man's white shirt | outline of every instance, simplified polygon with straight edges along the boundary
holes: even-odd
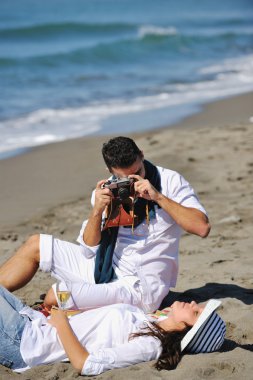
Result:
[[[171,287],[175,287],[178,273],[178,260],[179,242],[182,231],[180,226],[161,208],[155,205],[155,210],[156,214],[155,219],[151,219],[148,226],[145,221],[135,229],[133,234],[131,228],[119,227],[118,235],[113,257],[113,267],[118,278],[125,280],[128,285],[132,287],[140,285],[143,302],[143,309],[148,311],[157,309]],[[206,214],[205,208],[201,205],[191,185],[177,172],[157,166],[161,179],[161,193],[170,199],[186,207],[196,208]],[[91,257],[95,255],[99,246],[91,247],[86,245],[83,240],[83,234],[87,221],[84,221],[79,235],[77,241],[88,249],[85,250],[87,256]],[[92,204],[94,201],[94,192],[92,198]]]

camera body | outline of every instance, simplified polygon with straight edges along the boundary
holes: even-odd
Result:
[[[134,196],[134,178],[123,177],[121,178],[113,178],[104,183],[102,187],[110,189],[112,191],[114,198],[118,198],[121,201],[123,201],[130,197],[130,196]]]

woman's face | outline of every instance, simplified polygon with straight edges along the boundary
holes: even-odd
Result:
[[[190,303],[175,301],[171,307],[171,318],[173,318],[176,323],[180,323],[182,322],[187,326],[193,326],[196,322],[203,310],[204,310],[205,304],[197,304],[194,300]]]
[[[192,327],[194,325],[204,309],[205,304],[197,304],[194,300],[190,303],[176,301],[172,305],[169,313],[167,318],[158,323],[162,328],[168,331],[171,330],[182,330],[188,326]]]

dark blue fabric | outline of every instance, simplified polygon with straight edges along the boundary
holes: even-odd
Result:
[[[136,216],[137,214],[137,218],[135,222],[134,227],[136,227],[144,221],[146,217],[146,206],[148,203],[149,218],[151,219],[155,218],[155,205],[160,208],[160,207],[156,202],[152,201],[148,201],[142,198],[136,198],[134,205],[134,212]],[[153,186],[160,192],[161,190],[161,182],[160,173],[159,173],[157,168],[153,164],[146,160],[144,160],[145,174],[145,179],[148,179]]]
[[[95,268],[95,274],[94,272],[95,282],[98,284],[105,283],[109,283],[114,277],[115,279],[115,274],[114,270],[112,266],[112,258],[117,238],[118,232],[118,227],[112,227],[114,228],[109,228],[102,231],[101,236],[101,242],[96,255]]]
[[[95,281],[98,284],[111,282],[115,277],[115,273],[112,264],[112,259],[118,233],[118,227],[112,227],[106,229],[102,231],[101,236],[101,241],[96,255],[95,266],[95,271],[94,275]],[[138,226],[146,217],[146,206],[148,203],[149,217],[150,219],[155,218],[155,204],[159,207],[156,203],[152,201],[148,201],[142,198],[137,198],[134,204],[134,212],[137,218],[134,224],[134,227]],[[153,164],[146,160],[144,160],[145,172],[145,179],[148,179],[153,186],[159,191],[161,191],[161,180],[160,175],[157,169]],[[131,226],[125,226],[125,228],[131,228]]]

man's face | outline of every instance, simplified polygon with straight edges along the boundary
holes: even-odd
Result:
[[[143,161],[143,157],[138,157],[136,160],[130,167],[126,168],[116,168],[112,167],[111,169],[111,173],[117,177],[121,178],[123,177],[127,177],[132,174],[138,175],[142,177],[143,179],[145,176],[145,169]]]

